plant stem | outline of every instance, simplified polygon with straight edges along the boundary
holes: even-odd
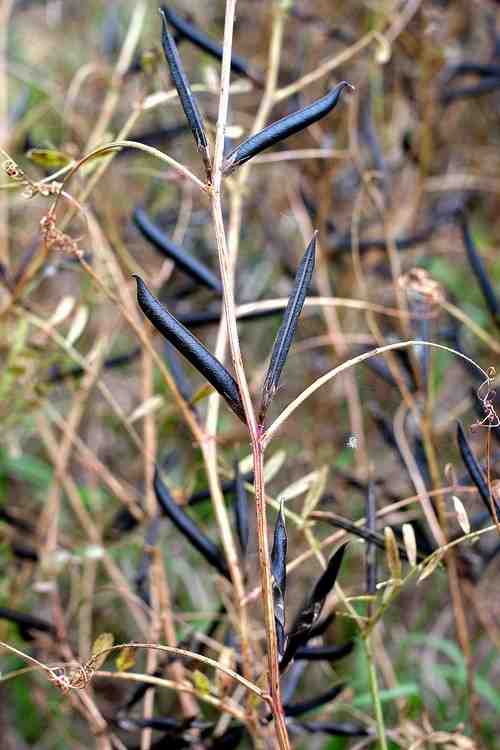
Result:
[[[388,750],[387,741],[385,731],[385,727],[377,675],[372,646],[372,635],[368,633],[363,635],[363,642],[365,650],[369,674],[370,692],[371,692],[376,723],[380,750]]]

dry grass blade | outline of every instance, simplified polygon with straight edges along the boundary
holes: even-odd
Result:
[[[338,102],[342,93],[345,88],[353,89],[350,83],[343,81],[324,97],[314,102],[310,105],[291,114],[271,124],[259,132],[243,141],[225,157],[222,168],[223,174],[228,175],[255,156],[271,146],[306,128],[321,119],[334,109]]]
[[[275,340],[272,350],[270,364],[263,385],[262,401],[259,418],[261,423],[264,421],[266,413],[277,389],[280,377],[288,355],[311,279],[314,268],[317,232],[315,233],[305,252],[296,275],[294,286],[284,315],[282,324]]]
[[[149,291],[144,282],[139,276],[135,276],[137,284],[137,297],[139,305],[146,316],[155,327],[207,380],[223,397],[234,412],[244,422],[245,417],[239,389],[235,380],[227,370],[206,348],[202,343],[162,306],[158,299]]]
[[[230,579],[229,571],[222,552],[218,546],[204,534],[198,526],[174,500],[167,487],[161,479],[157,468],[154,477],[154,488],[157,500],[164,514],[168,517],[191,544],[207,561],[213,567],[223,576]]]
[[[173,37],[168,28],[164,12],[160,9],[162,24],[162,32],[161,39],[164,52],[174,84],[177,90],[186,118],[191,129],[198,149],[201,153],[208,179],[211,175],[211,163],[207,139],[201,115],[187,78]]]

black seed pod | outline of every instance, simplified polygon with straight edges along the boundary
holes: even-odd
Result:
[[[54,637],[56,634],[56,630],[54,626],[46,621],[34,616],[3,607],[0,607],[0,618],[16,624],[25,638],[30,639],[33,637],[31,631],[46,633]]]
[[[221,283],[207,267],[169,239],[158,225],[151,219],[143,208],[137,207],[133,213],[133,220],[143,237],[155,247],[165,257],[173,261],[178,268],[198,283],[214,291],[221,297],[222,289]]]
[[[306,732],[315,734],[320,733],[331,736],[346,737],[361,737],[368,736],[372,733],[361,724],[353,722],[295,722],[293,726],[301,729]]]
[[[345,688],[345,684],[340,684],[321,694],[307,701],[293,704],[285,704],[283,707],[285,716],[292,717],[300,715],[309,711],[320,707],[328,703],[338,696]]]
[[[249,530],[248,501],[247,494],[244,483],[246,479],[240,474],[239,465],[236,460],[234,469],[235,473],[234,487],[235,499],[234,508],[235,512],[236,528],[243,557],[245,557],[248,547],[250,528]]]
[[[495,507],[497,516],[500,519],[500,508],[490,493],[487,480],[479,464],[476,459],[468,442],[463,427],[459,421],[457,424],[457,439],[460,452],[464,463],[471,478],[477,489],[482,500],[490,514],[494,522],[496,522],[495,515],[492,511]]]
[[[296,653],[294,658],[297,660],[314,661],[336,661],[350,654],[353,650],[355,645],[353,640],[348,642],[340,646],[320,646],[316,647],[312,646],[299,648]]]
[[[168,28],[164,12],[160,8],[160,13],[162,21],[162,32],[161,39],[164,52],[174,84],[177,90],[187,120],[195,139],[196,145],[202,156],[208,178],[211,173],[211,164],[208,143],[201,115],[187,79],[174,39]]]
[[[156,467],[154,479],[154,488],[157,500],[162,510],[170,519],[184,536],[222,576],[230,579],[229,571],[223,553],[217,545],[203,533],[197,525],[173,499],[167,487],[161,479],[157,468]]]
[[[317,232],[315,233],[305,252],[296,275],[294,286],[283,317],[283,321],[275,340],[272,351],[269,367],[263,385],[262,401],[259,420],[263,422],[268,408],[278,387],[280,377],[288,355],[309,286],[314,268]]]
[[[223,47],[208,36],[198,28],[171,9],[162,5],[162,10],[165,17],[181,38],[185,38],[193,44],[216,59],[222,62],[223,52]],[[247,61],[242,57],[232,54],[231,61],[231,68],[234,73],[244,76],[261,85],[262,83],[252,71]]]
[[[280,671],[283,671],[294,657],[298,649],[306,644],[320,615],[326,598],[334,585],[341,566],[347,543],[339,547],[330,559],[327,567],[317,582],[305,605],[299,612],[293,624],[288,637],[285,651],[280,663]]]
[[[343,81],[324,97],[314,102],[310,105],[287,116],[271,124],[258,133],[249,137],[241,143],[226,156],[223,165],[223,173],[227,175],[255,156],[271,146],[306,128],[326,115],[334,109],[338,102],[343,90],[347,87],[354,89],[349,83]]]
[[[137,297],[139,305],[146,316],[160,333],[175,346],[178,351],[197,369],[220,394],[239,418],[245,423],[245,416],[238,385],[232,376],[227,370],[206,348],[202,343],[162,306],[158,299],[149,291],[144,282],[139,276],[135,275],[137,286]]]
[[[484,263],[475,246],[465,214],[460,215],[460,225],[463,241],[471,268],[477,280],[489,312],[495,322],[500,325],[500,309],[498,300]]]
[[[275,524],[273,546],[271,556],[271,569],[273,585],[274,614],[275,620],[278,650],[279,656],[283,655],[285,647],[285,608],[286,574],[287,536],[282,502]]]

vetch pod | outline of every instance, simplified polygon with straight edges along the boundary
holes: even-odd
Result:
[[[299,612],[288,635],[285,651],[280,662],[280,671],[283,671],[294,657],[298,649],[306,644],[311,636],[311,632],[320,615],[327,596],[333,588],[341,566],[346,548],[348,543],[345,543],[338,548],[329,561],[326,569],[320,577],[305,605]]]
[[[236,526],[239,541],[241,550],[245,558],[248,546],[250,529],[249,526],[249,514],[247,493],[245,487],[245,479],[241,474],[238,463],[236,460],[234,469],[235,473],[234,487],[235,499],[234,506]]]
[[[291,728],[298,727],[306,732],[314,734],[324,734],[335,737],[363,737],[370,736],[371,732],[361,724],[353,722],[294,722]]]
[[[166,6],[162,6],[162,11],[166,19],[178,34],[181,39],[184,38],[216,59],[222,62],[223,52],[223,47],[212,39],[202,31],[170,8]],[[258,85],[262,85],[262,83],[251,69],[250,65],[244,58],[232,53],[231,60],[231,68],[233,72],[248,78]]]
[[[133,213],[133,221],[145,239],[149,242],[165,257],[173,261],[177,267],[196,282],[214,291],[220,296],[222,295],[222,286],[220,280],[202,263],[193,257],[182,248],[175,244],[151,218],[142,207],[136,207]]]
[[[173,81],[178,93],[186,118],[194,136],[197,148],[201,153],[207,175],[210,179],[211,171],[211,163],[207,139],[201,115],[187,78],[173,37],[168,28],[164,12],[160,9],[162,24],[162,31],[161,38],[163,50],[168,64]]]
[[[340,646],[333,645],[319,646],[305,646],[298,649],[295,655],[295,660],[316,661],[327,661],[331,662],[339,660],[350,654],[353,650],[355,645],[354,641],[350,641]]]
[[[134,274],[137,284],[137,295],[138,303],[144,313],[153,325],[207,380],[223,397],[234,412],[242,421],[246,422],[244,411],[238,384],[222,363],[211,354],[201,342],[170,313],[148,289],[143,280],[138,276]]]
[[[462,459],[471,478],[477,489],[482,500],[490,514],[494,522],[496,522],[495,516],[493,509],[495,508],[497,517],[500,518],[500,507],[495,501],[490,491],[487,480],[478,462],[477,461],[467,440],[462,424],[458,421],[457,426],[457,441]]]
[[[315,233],[305,252],[296,275],[294,286],[285,311],[282,324],[278,332],[273,347],[269,367],[263,384],[262,401],[259,419],[262,424],[268,408],[278,387],[280,377],[287,358],[306,296],[314,269],[317,233]]]
[[[235,148],[225,157],[222,168],[223,173],[228,175],[255,156],[271,146],[306,128],[310,125],[324,117],[335,108],[344,89],[349,88],[354,91],[353,85],[343,81],[325,96],[306,107],[290,114],[273,123],[254,135],[247,138]]]
[[[220,548],[210,539],[209,539],[199,527],[175,501],[171,495],[167,487],[161,479],[157,468],[156,467],[154,478],[154,488],[157,500],[161,509],[170,519],[178,529],[192,545],[209,563],[213,567],[223,576],[230,580],[230,576],[226,561]]]
[[[285,608],[286,574],[287,536],[282,501],[275,525],[273,544],[271,555],[271,568],[273,587],[274,613],[279,657],[283,656],[285,645]]]
[[[345,684],[340,684],[321,694],[309,700],[292,704],[284,704],[283,708],[286,717],[294,717],[325,705],[336,698],[345,688]]]
[[[463,212],[460,216],[460,227],[464,245],[470,266],[477,280],[487,307],[490,314],[497,325],[500,325],[500,309],[498,300],[484,263],[476,248],[469,226],[466,215]]]

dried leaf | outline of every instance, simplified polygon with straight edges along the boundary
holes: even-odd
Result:
[[[211,691],[211,687],[210,682],[207,676],[199,670],[195,670],[192,674],[193,682],[197,690],[201,693],[205,695],[209,695]]]
[[[135,664],[135,651],[134,647],[128,646],[120,651],[117,656],[115,661],[116,667],[119,672],[125,672],[131,669]]]
[[[82,334],[86,326],[89,319],[89,309],[85,306],[80,306],[77,311],[69,331],[66,337],[66,342],[69,346],[73,346]]]
[[[402,575],[400,555],[398,547],[394,533],[391,527],[386,526],[384,530],[387,563],[393,579],[397,581],[401,580]]]
[[[471,528],[469,518],[466,510],[461,500],[457,496],[453,495],[452,497],[454,505],[455,513],[456,513],[458,522],[464,534],[470,534]]]
[[[418,579],[417,583],[421,582],[430,576],[436,569],[441,561],[443,557],[443,551],[439,551],[432,555],[428,563],[424,566],[422,571]]]
[[[415,534],[414,530],[412,525],[408,523],[404,523],[402,527],[403,538],[408,558],[409,563],[413,568],[417,563],[417,546]]]
[[[95,670],[99,669],[100,667],[105,661],[108,655],[107,651],[113,646],[114,640],[113,634],[106,632],[99,635],[94,642],[92,647],[91,658],[92,665]],[[107,653],[100,653],[104,651]]]
[[[75,305],[76,301],[74,297],[69,296],[65,296],[59,303],[56,309],[48,321],[48,326],[55,327],[64,321],[72,311]]]
[[[72,161],[71,157],[64,153],[55,149],[33,148],[26,151],[26,157],[32,161],[35,164],[43,168],[48,170],[61,168],[67,165]]]
[[[164,400],[162,396],[157,395],[149,398],[137,407],[128,418],[128,423],[131,424],[140,419],[156,411],[162,407],[164,403]]]
[[[318,471],[315,479],[309,489],[304,501],[301,517],[306,520],[311,512],[314,511],[325,490],[329,470],[328,466],[324,466]]]
[[[283,450],[277,450],[266,462],[264,466],[264,479],[266,484],[272,481],[279,472],[283,466],[286,460],[286,452]],[[253,457],[252,462],[250,469],[253,465]]]

